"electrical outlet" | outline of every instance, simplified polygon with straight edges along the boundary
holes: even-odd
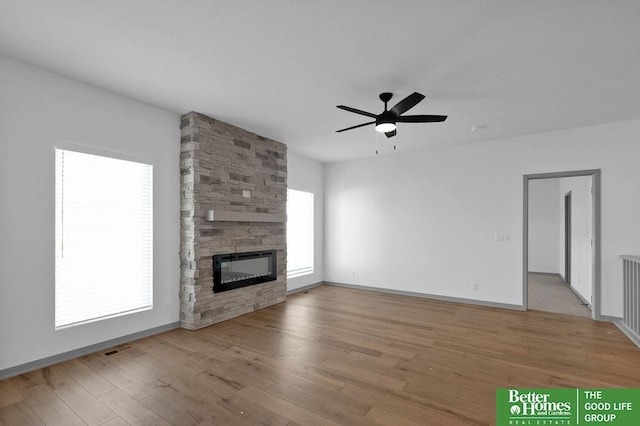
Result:
[[[356,272],[354,272],[356,271],[352,272],[352,279],[356,279]]]
[[[473,291],[478,291],[479,289],[479,284],[477,283],[473,283],[472,286]]]

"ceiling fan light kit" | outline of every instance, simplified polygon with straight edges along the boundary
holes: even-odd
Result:
[[[335,131],[341,132],[373,124],[375,124],[375,130],[385,134],[389,139],[397,134],[397,123],[401,122],[412,123],[441,122],[445,121],[448,116],[438,115],[416,115],[402,116],[402,114],[412,108],[426,97],[416,91],[402,100],[388,111],[387,105],[393,94],[388,92],[384,92],[379,95],[380,100],[385,104],[383,112],[378,115],[350,107],[338,104],[337,108],[350,112],[369,117],[375,120]]]
[[[382,122],[376,122],[375,130],[382,133],[391,132],[396,129],[396,124],[393,122],[384,122],[380,121]]]

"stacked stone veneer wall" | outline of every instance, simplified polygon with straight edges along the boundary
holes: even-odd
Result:
[[[286,145],[263,137],[198,113],[190,112],[181,117],[181,153],[180,157],[181,179],[181,276],[180,291],[181,305],[180,320],[183,328],[197,329],[281,302],[286,300],[286,223],[252,222],[206,222],[205,217],[208,210],[285,214],[287,181]],[[213,293],[212,256],[216,254],[247,252],[259,250],[277,250],[277,280],[218,293]],[[250,198],[243,197],[243,190],[250,190]]]

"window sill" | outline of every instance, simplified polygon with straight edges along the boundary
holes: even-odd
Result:
[[[314,269],[312,268],[310,269],[300,270],[290,273],[287,274],[287,279],[296,278],[304,276],[313,274],[314,273]]]

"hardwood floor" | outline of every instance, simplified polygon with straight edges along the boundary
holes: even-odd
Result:
[[[495,422],[495,389],[501,387],[640,387],[640,351],[611,324],[582,318],[533,311],[523,312],[451,303],[335,287],[324,286],[288,297],[288,302],[194,332],[179,329],[131,343],[131,348],[107,357],[99,352],[0,382],[0,425],[124,425],[128,424],[225,425],[334,425],[440,425],[491,424]]]

